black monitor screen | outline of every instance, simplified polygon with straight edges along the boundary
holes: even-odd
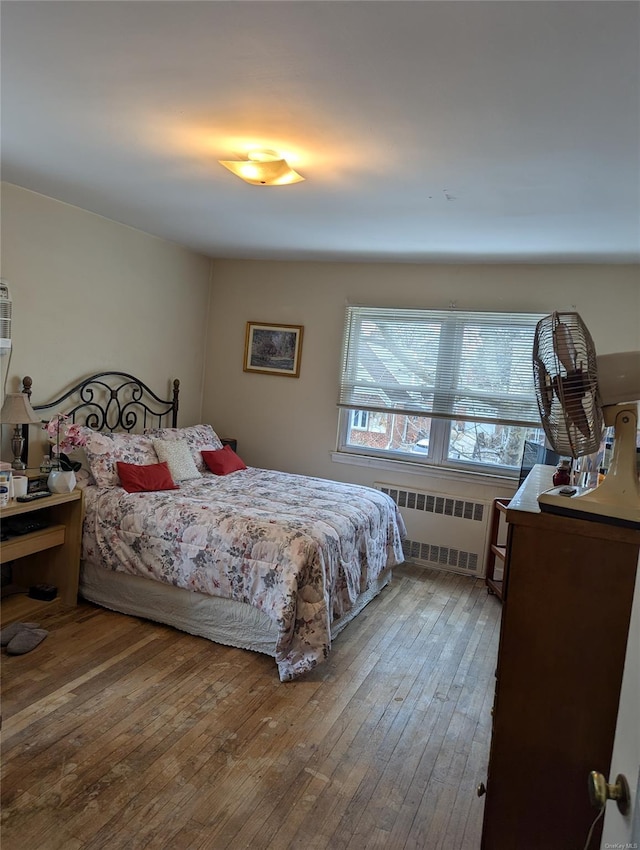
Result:
[[[556,466],[560,460],[561,456],[552,450],[531,441],[525,441],[521,465],[519,480],[519,485],[521,485],[535,464],[540,464]]]

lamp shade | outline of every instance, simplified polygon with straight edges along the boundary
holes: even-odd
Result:
[[[253,151],[247,154],[247,160],[231,161],[219,161],[223,166],[246,182],[255,185],[284,185],[304,181],[303,177],[290,167],[286,160],[274,151]]]
[[[37,415],[33,409],[26,394],[22,393],[11,393],[6,395],[0,413],[0,422],[4,424],[22,425],[23,424],[38,424],[42,421]]]

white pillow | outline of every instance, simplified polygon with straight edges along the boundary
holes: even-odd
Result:
[[[202,477],[196,466],[189,446],[186,440],[171,440],[153,439],[153,446],[160,462],[166,461],[168,465],[172,478],[176,481],[182,481]]]
[[[201,450],[216,450],[222,448],[222,443],[210,424],[200,424],[181,428],[150,428],[145,430],[145,434],[154,439],[171,440],[185,440],[189,446],[197,469],[202,473],[209,473],[201,454]]]

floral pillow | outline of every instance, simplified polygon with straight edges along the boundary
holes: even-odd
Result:
[[[71,462],[78,462],[81,464],[80,469],[75,472],[78,487],[83,488],[96,484],[95,480],[91,472],[89,462],[85,448],[86,443],[65,453]],[[96,432],[83,425],[81,429],[83,437],[89,440]]]
[[[104,433],[92,432],[85,447],[86,454],[90,469],[96,483],[100,487],[114,487],[120,485],[116,463],[120,462],[139,465],[158,464],[158,458],[154,449],[152,439],[144,435],[121,433]]]
[[[83,448],[82,450],[71,453],[69,456],[72,461],[78,461],[82,464],[80,469],[75,472],[77,485],[80,489],[90,486],[95,485],[95,480],[90,470],[88,459]]]
[[[153,438],[168,440],[186,440],[197,469],[199,473],[208,472],[202,456],[202,450],[210,451],[222,448],[222,443],[211,425],[201,424],[183,428],[167,428],[147,429],[144,434]]]

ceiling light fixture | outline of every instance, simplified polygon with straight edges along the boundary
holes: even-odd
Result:
[[[302,181],[306,179],[292,169],[286,161],[276,151],[264,150],[262,151],[252,151],[247,154],[247,160],[235,161],[219,161],[219,163],[246,182],[256,185],[285,185]]]

